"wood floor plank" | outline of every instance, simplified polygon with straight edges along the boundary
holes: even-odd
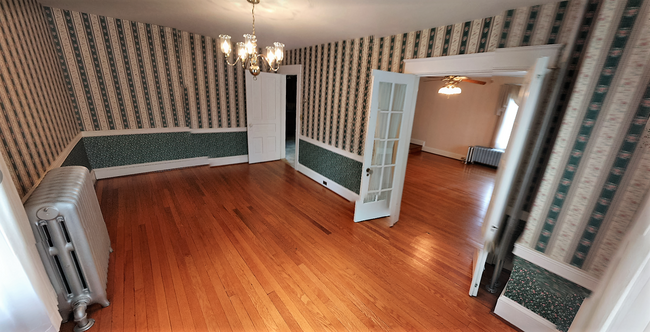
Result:
[[[110,257],[107,291],[112,305],[108,308],[92,307],[88,316],[97,319],[98,331],[473,331],[509,331],[513,329],[490,312],[497,296],[481,293],[480,299],[467,296],[471,275],[472,256],[481,239],[480,227],[493,187],[495,171],[487,167],[461,164],[457,161],[421,152],[409,156],[400,220],[394,227],[388,227],[386,218],[358,223],[352,222],[354,205],[280,161],[257,164],[242,164],[212,168],[196,167],[97,181],[97,192],[114,250]],[[61,331],[72,331],[73,321],[63,325]]]

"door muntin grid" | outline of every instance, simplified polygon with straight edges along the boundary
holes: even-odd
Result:
[[[407,84],[395,84],[387,82],[379,82],[378,90],[377,120],[372,150],[371,166],[366,170],[366,174],[370,177],[369,182],[368,191],[364,199],[364,203],[384,201],[389,205],[391,195],[393,188],[393,182],[396,164],[396,159],[401,131]]]

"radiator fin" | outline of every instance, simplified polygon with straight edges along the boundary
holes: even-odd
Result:
[[[495,167],[498,167],[499,163],[504,152],[504,150],[500,149],[484,147],[480,146],[470,146],[467,155],[465,163],[479,163]]]
[[[77,166],[55,168],[46,174],[43,180],[25,203],[25,209],[37,240],[37,248],[56,292],[59,302],[59,311],[66,322],[75,304],[80,301],[85,301],[87,305],[98,303],[104,306],[109,304],[106,294],[106,290],[110,247],[110,240],[93,185],[91,176],[86,168]]]

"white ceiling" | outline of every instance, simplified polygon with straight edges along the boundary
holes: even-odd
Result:
[[[558,1],[556,0],[352,0],[262,0],[256,7],[256,27],[259,47],[269,45],[274,41],[284,42],[289,49],[373,35],[378,37],[424,29],[492,16],[509,9]],[[245,0],[38,0],[43,5],[176,28],[216,38],[220,34],[233,35],[233,41],[240,41],[242,34],[251,32],[251,5]]]

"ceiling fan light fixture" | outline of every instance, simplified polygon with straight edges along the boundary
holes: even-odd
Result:
[[[452,84],[449,84],[439,89],[438,93],[448,95],[455,95],[460,94],[462,90],[458,87]]]
[[[226,63],[231,66],[235,66],[237,62],[241,61],[242,68],[246,69],[247,67],[254,78],[260,73],[259,62],[260,57],[268,64],[271,71],[277,72],[283,59],[284,53],[284,44],[276,42],[271,46],[266,47],[267,52],[266,56],[257,53],[257,38],[255,34],[255,5],[259,4],[260,0],[247,0],[252,6],[252,34],[243,34],[244,42],[240,42],[236,43],[236,60],[231,64],[229,60],[232,50],[231,36],[227,35],[219,35],[221,48],[222,53],[225,55]]]

